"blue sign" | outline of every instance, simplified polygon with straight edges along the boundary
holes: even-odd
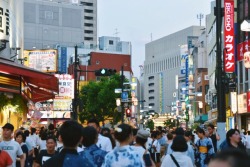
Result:
[[[60,60],[61,58],[60,63],[60,69],[59,69],[61,73],[66,74],[67,72],[67,48],[65,47],[61,47],[61,51]]]
[[[128,92],[122,92],[121,97],[122,101],[128,101]]]

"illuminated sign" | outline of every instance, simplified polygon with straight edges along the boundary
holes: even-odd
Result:
[[[224,19],[224,44],[225,48],[224,55],[224,71],[228,73],[231,73],[235,71],[235,57],[234,52],[235,48],[234,47],[234,0],[225,0],[224,5],[224,14],[225,12]]]
[[[57,74],[55,75],[58,79],[59,77],[59,95],[60,97],[64,97],[64,99],[73,99],[74,97],[74,80],[72,76],[68,74],[63,74],[61,75]]]
[[[27,58],[27,61],[24,62],[25,65],[31,68],[44,72],[57,72],[57,50],[25,50],[24,53],[24,58]]]

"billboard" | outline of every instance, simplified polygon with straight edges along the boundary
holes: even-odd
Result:
[[[57,72],[57,50],[49,49],[51,50],[25,50],[24,53],[24,57],[27,61],[24,62],[24,66],[25,65],[31,68],[35,69],[39,71],[46,72]]]
[[[8,40],[9,42],[10,21],[10,16],[8,1],[1,1],[0,8],[0,40]]]
[[[227,73],[231,73],[235,71],[235,58],[234,38],[234,0],[225,0],[224,3],[224,42],[225,49],[224,54],[224,71]]]

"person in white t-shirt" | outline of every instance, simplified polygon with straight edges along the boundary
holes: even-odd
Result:
[[[2,133],[3,139],[3,140],[0,144],[0,148],[1,150],[5,150],[10,156],[13,162],[12,165],[12,167],[16,167],[16,159],[18,155],[20,158],[20,165],[21,167],[25,167],[25,157],[21,148],[21,147],[16,141],[12,140],[12,136],[14,128],[13,124],[7,123],[2,127],[3,131],[3,135]]]
[[[99,148],[105,151],[110,152],[112,149],[112,144],[109,138],[102,136],[101,134],[98,134],[98,140],[96,144]],[[95,119],[90,119],[88,122],[88,126],[90,126],[94,127],[97,131],[99,133],[100,131],[100,127],[99,122]]]

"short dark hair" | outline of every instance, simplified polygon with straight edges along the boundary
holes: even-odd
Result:
[[[22,136],[22,139],[25,144],[26,140],[26,136],[22,131],[18,131],[16,134],[15,139],[20,135]]]
[[[147,141],[147,139],[142,138],[138,136],[136,136],[136,143],[143,147],[145,150],[145,144]]]
[[[126,141],[129,137],[131,134],[132,136],[132,127],[130,125],[126,124],[121,124],[116,128],[115,129],[114,136],[116,140],[118,140],[120,142]],[[121,132],[120,130],[121,128]]]
[[[31,135],[33,135],[36,131],[36,129],[32,127],[31,130]]]
[[[173,134],[172,133],[168,133],[167,135],[167,139],[170,140],[174,139],[173,138]]]
[[[204,129],[200,128],[198,130],[197,128],[197,133],[203,133],[201,134],[205,135],[205,133]]]
[[[158,132],[160,131],[153,131],[151,134],[152,139],[153,138],[155,138],[162,133]]]
[[[65,121],[60,128],[59,132],[62,139],[63,145],[67,147],[76,147],[79,143],[80,140],[82,136],[81,132],[83,127],[77,122],[72,120],[68,120],[70,121]]]
[[[29,130],[26,130],[23,132],[26,137],[28,137],[30,133]]]
[[[98,133],[95,128],[91,126],[88,126],[84,128],[82,132],[83,140],[82,139],[82,144],[86,147],[88,147],[96,143],[96,139],[98,138]]]
[[[135,137],[138,131],[138,129],[137,128],[133,128],[133,134]]]
[[[188,147],[187,143],[183,135],[177,135],[173,140],[173,142],[171,148],[173,151],[182,152],[183,152],[187,151]]]
[[[97,127],[100,127],[99,122],[97,119],[93,118],[89,120],[88,120],[87,124],[91,123],[95,123]]]
[[[176,135],[184,135],[184,131],[183,128],[180,127],[175,130]]]
[[[230,138],[234,133],[235,135],[236,130],[240,135],[240,131],[237,129],[231,129],[227,131],[226,135],[226,139],[229,144],[230,142]]]
[[[46,140],[46,142],[51,139],[56,143],[56,138],[52,136],[48,136]]]
[[[209,127],[213,129],[215,128],[213,124],[208,124],[208,128]]]

